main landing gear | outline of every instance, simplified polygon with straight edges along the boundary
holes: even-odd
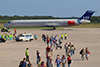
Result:
[[[56,27],[53,27],[53,30],[56,30]]]

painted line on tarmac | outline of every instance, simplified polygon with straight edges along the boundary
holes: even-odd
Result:
[[[9,54],[23,54],[20,52],[15,52],[17,53],[13,52],[8,52],[6,53],[0,53],[0,55]]]

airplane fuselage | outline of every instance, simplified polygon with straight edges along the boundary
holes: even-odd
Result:
[[[43,20],[14,20],[10,21],[3,26],[8,27],[57,27],[70,26],[78,25],[83,22],[79,21],[81,20],[75,19],[47,19]],[[86,23],[91,21],[85,21]]]
[[[37,20],[14,20],[7,22],[9,23],[4,24],[4,27],[55,27],[53,28],[58,27],[71,26],[77,25],[85,23],[90,23],[90,18],[95,11],[86,11],[85,13],[81,18],[77,19],[45,19],[39,20],[41,19]]]

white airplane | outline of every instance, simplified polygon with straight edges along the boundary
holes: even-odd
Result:
[[[70,26],[79,25],[85,23],[90,23],[90,18],[95,11],[86,11],[86,12],[81,18],[77,19],[49,19],[35,20],[12,20],[5,24],[4,23],[4,27],[10,28],[13,27],[53,27],[53,29],[57,29],[54,27],[61,27]]]

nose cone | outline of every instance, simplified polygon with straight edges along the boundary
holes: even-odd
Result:
[[[7,27],[8,24],[7,23],[2,26]]]

